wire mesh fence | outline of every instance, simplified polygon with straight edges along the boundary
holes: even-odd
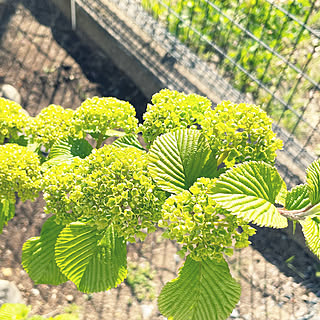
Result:
[[[25,0],[11,2],[5,7],[0,8],[0,81],[15,85],[21,93],[23,105],[32,116],[51,103],[61,104],[66,107],[76,108],[85,97],[96,95],[114,96],[129,101],[141,108],[145,107],[147,100],[128,78],[113,65],[108,57],[77,35],[59,11],[48,1]],[[0,277],[16,282],[27,303],[34,306],[34,312],[45,315],[52,315],[52,310],[62,310],[63,306],[73,302],[81,307],[82,319],[94,320],[99,319],[165,319],[159,313],[156,303],[156,297],[165,282],[175,277],[181,262],[176,254],[177,248],[174,243],[162,239],[159,232],[148,237],[146,242],[128,246],[129,262],[149,266],[151,274],[155,273],[148,281],[155,295],[145,295],[142,299],[128,282],[115,289],[90,296],[79,293],[71,283],[56,287],[44,285],[35,286],[20,266],[22,243],[30,237],[38,235],[42,224],[46,217],[42,210],[43,200],[32,203],[17,203],[17,216],[10,222],[0,237]],[[319,319],[320,309],[320,282],[317,276],[319,265],[305,253],[283,233],[261,229],[252,239],[253,245],[237,253],[230,259],[231,271],[242,286],[242,294],[240,302],[230,318],[250,320],[262,319],[275,320],[293,320]],[[208,83],[214,85],[221,95],[232,96],[235,100],[247,97],[226,84],[218,73],[208,73],[207,64],[172,35],[168,34],[135,2],[125,2],[117,3],[154,35],[154,39],[162,39],[162,44],[168,46],[167,59],[182,60],[191,68],[198,68],[197,72],[216,76],[207,79]],[[304,146],[296,143],[296,137],[287,140],[292,157],[299,155],[299,160],[304,167],[310,161],[309,154]],[[78,1],[76,5],[87,4],[96,11],[96,18],[107,19],[103,14],[106,4],[100,1]],[[291,182],[300,178],[285,167]],[[287,137],[287,131],[279,129],[280,138]],[[117,18],[112,16],[113,22]]]
[[[218,103],[222,100],[230,100],[236,102],[249,102],[261,105],[275,120],[275,130],[284,142],[284,159],[279,158],[279,167],[290,186],[302,181],[305,167],[317,158],[319,139],[319,71],[320,52],[319,41],[319,1],[268,1],[264,0],[248,1],[212,1],[202,0],[188,1],[184,0],[178,1],[146,0],[141,2],[134,0],[111,0],[135,23],[151,37],[152,41],[160,44],[167,52],[164,58],[173,66],[179,64],[184,66],[213,92],[217,98],[214,102]],[[103,13],[108,5],[106,0],[77,0],[78,5],[89,8],[94,7],[99,19],[107,21]],[[179,83],[171,82],[176,90],[191,91],[186,84],[183,88]]]
[[[281,1],[261,0],[249,1],[239,0],[235,1],[183,0],[179,1],[143,0],[142,5],[154,18],[165,26],[178,39],[208,62],[214,64],[225,78],[229,79],[235,88],[249,96],[252,101],[263,106],[267,111],[279,124],[304,143],[305,147],[317,148],[319,140],[319,119],[317,106],[319,102],[320,77],[317,71],[319,63],[320,38],[319,23],[319,1],[303,1],[295,0]]]

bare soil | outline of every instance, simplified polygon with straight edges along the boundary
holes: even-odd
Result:
[[[113,65],[110,58],[102,54],[88,43],[83,43],[70,28],[59,12],[46,1],[26,0],[20,2],[11,0],[9,7],[0,6],[0,83],[8,83],[14,86],[21,92],[22,104],[31,115],[35,115],[44,107],[52,103],[75,108],[86,98],[94,95],[105,96],[114,96],[131,102],[136,107],[140,117],[148,101],[129,79]],[[287,320],[320,319],[320,281],[317,277],[320,267],[319,263],[313,259],[298,245],[290,240],[286,234],[276,230],[266,230],[261,228],[253,238],[251,246],[235,253],[229,260],[232,273],[242,286],[242,293],[240,301],[230,319],[261,320]],[[156,299],[147,299],[140,301],[130,286],[125,282],[116,289],[91,295],[87,295],[77,291],[74,285],[70,282],[59,286],[35,285],[21,266],[21,252],[23,243],[30,237],[39,235],[42,224],[48,218],[43,212],[44,200],[40,197],[36,202],[17,202],[15,218],[8,223],[0,237],[0,279],[6,279],[15,283],[21,291],[26,303],[32,305],[34,314],[54,315],[73,303],[79,306],[81,319],[93,320],[102,319],[128,320],[149,319],[165,319],[158,312]],[[146,242],[128,245],[128,260],[144,264],[148,262],[156,275],[150,282],[157,296],[164,283],[176,276],[181,262],[176,254],[177,246],[172,242],[162,239],[160,231],[147,237]]]

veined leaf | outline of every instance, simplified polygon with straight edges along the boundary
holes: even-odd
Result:
[[[11,201],[8,199],[7,199],[0,197],[0,235],[2,232],[3,228],[7,223],[8,221],[14,217],[15,211],[15,202]]]
[[[304,184],[303,185],[299,185],[291,189],[287,194],[286,200],[285,203],[285,208],[288,210],[299,210],[304,208],[310,205],[309,193],[308,189],[308,185]]]
[[[282,187],[283,181],[275,168],[268,164],[261,162],[255,162],[251,161],[242,164],[233,168],[221,175],[217,181],[214,190],[215,194],[212,196],[215,201],[225,209],[242,218],[249,222],[253,222],[261,226],[265,226],[277,228],[285,228],[287,225],[287,219],[280,214],[274,204],[277,197]]]
[[[120,147],[134,147],[140,150],[146,151],[145,150],[141,145],[136,135],[134,134],[128,134],[124,136],[120,138],[119,138],[113,142],[113,145]]]
[[[35,237],[31,238],[24,243],[22,254],[22,264],[24,268],[28,273],[32,280],[37,284],[48,284],[57,285],[65,282],[68,280],[60,271],[55,261],[55,254],[54,250],[57,238],[64,227],[55,223],[55,217],[53,216],[48,219],[43,225],[40,237]]]
[[[95,228],[80,222],[75,222],[65,227],[59,236],[55,249],[56,261],[61,270],[70,280],[74,282],[80,291],[87,293],[105,291],[120,284],[125,278],[127,274],[126,263],[126,245],[122,238],[117,237],[111,225],[103,234]]]
[[[9,141],[9,143],[13,143],[17,144],[21,146],[27,146],[28,144],[28,137],[24,136],[25,135],[21,135],[16,138],[11,137]]]
[[[205,177],[212,178],[217,176],[217,162],[209,147],[207,142],[199,130],[184,129],[173,132],[167,133],[157,138],[151,147],[149,154],[149,161],[148,168],[151,175],[159,187],[164,190],[176,194],[184,190],[188,190],[199,177]]]
[[[27,317],[30,311],[31,311],[31,307],[24,305],[26,304],[16,303],[4,303],[0,308],[0,319],[3,320],[23,320],[27,319]]]
[[[275,203],[279,204],[283,206],[285,206],[285,203],[288,191],[287,192],[287,187],[284,181],[283,182],[281,188],[277,196],[276,195]]]
[[[183,267],[179,270],[179,277],[167,283],[163,288],[158,299],[158,304],[160,312],[165,316],[174,320],[203,320],[207,319],[214,320],[223,320],[227,318],[234,308],[240,297],[240,285],[232,278],[227,263],[223,260],[219,262],[213,260],[197,261],[193,260],[188,256]]]
[[[309,192],[309,195],[310,201],[312,205],[316,204],[320,202],[320,160],[315,160],[307,169],[307,174],[306,178]]]
[[[58,140],[53,146],[50,151],[47,161],[42,165],[45,169],[53,165],[57,165],[61,163],[71,162],[74,157],[84,158],[90,154],[93,148],[92,147],[87,140],[83,139],[74,139],[69,137],[64,139]]]
[[[306,242],[308,246],[315,255],[319,258],[320,258],[320,219],[317,217],[308,217],[304,220],[299,221],[302,226],[302,230],[305,237]]]

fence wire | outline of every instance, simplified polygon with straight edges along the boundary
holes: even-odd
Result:
[[[248,102],[261,105],[275,121],[274,127],[279,136],[284,142],[284,150],[278,161],[278,167],[290,188],[298,181],[303,183],[305,168],[317,158],[320,138],[319,123],[320,119],[318,106],[320,101],[319,77],[320,46],[318,26],[320,1],[310,1],[307,7],[299,1],[215,1],[199,0],[191,1],[181,0],[177,1],[151,0],[111,0],[137,25],[149,35],[153,42],[161,45],[167,52],[161,61],[162,65],[149,63],[151,68],[161,68],[165,63],[169,66],[182,65],[215,95],[214,103],[218,103],[223,100],[230,100],[234,102]],[[114,24],[108,16],[108,0],[77,0],[77,4],[98,17],[99,23]],[[179,83],[175,77],[170,77],[170,69],[160,76],[165,79],[166,86],[188,92],[196,91],[185,83]],[[134,46],[130,46],[131,37],[121,36],[122,41],[129,44],[131,52],[137,52]],[[262,18],[258,16],[257,7],[264,14]],[[150,53],[150,61],[155,56]],[[294,14],[300,13],[299,18]],[[148,64],[147,58],[143,63]]]

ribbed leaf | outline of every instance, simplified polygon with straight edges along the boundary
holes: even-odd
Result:
[[[219,262],[213,260],[197,261],[193,260],[188,256],[184,265],[180,270],[178,278],[167,283],[163,288],[158,299],[158,304],[160,312],[165,316],[171,319],[176,320],[225,320],[230,314],[239,300],[241,291],[240,286],[232,277],[227,264],[224,260]]]
[[[2,198],[0,196],[0,235],[2,232],[3,228],[7,223],[8,221],[14,217],[15,211],[15,202],[8,199]]]
[[[120,147],[134,147],[141,150],[145,151],[145,150],[141,145],[136,135],[134,134],[128,134],[124,136],[120,138],[119,138],[113,142],[113,145]]]
[[[319,258],[320,258],[320,220],[317,216],[312,218],[308,217],[304,220],[298,221],[300,222],[302,226],[302,230],[306,240],[306,242],[308,246],[315,255]]]
[[[157,138],[150,149],[149,158],[149,163],[148,168],[151,175],[159,187],[166,191],[176,194],[184,190],[188,190],[199,177],[205,177],[212,178],[217,176],[217,163],[215,157],[210,150],[208,143],[198,130],[185,129],[167,133]]]
[[[23,246],[22,257],[22,265],[33,281],[37,284],[48,284],[57,285],[67,281],[68,280],[60,271],[55,261],[55,254],[54,250],[57,238],[64,227],[55,223],[55,217],[53,216],[46,221],[43,226],[40,237],[33,237],[26,241]]]
[[[51,149],[49,154],[48,159],[43,165],[44,168],[47,168],[53,165],[57,165],[61,163],[71,162],[74,157],[84,158],[90,154],[93,148],[92,147],[87,140],[83,139],[74,139],[70,137],[64,139],[56,141]]]
[[[25,320],[31,310],[31,307],[26,306],[25,304],[15,303],[4,303],[0,308],[0,319],[3,320]]]
[[[299,185],[291,189],[287,194],[286,200],[285,203],[285,208],[288,210],[299,210],[304,208],[310,205],[308,186],[305,184],[301,185]]]
[[[233,168],[220,176],[216,184],[213,197],[215,201],[225,209],[230,211],[234,214],[245,219],[246,221],[256,223],[257,225],[278,228],[285,228],[287,225],[287,219],[280,214],[274,205],[276,199],[282,187],[283,181],[275,168],[265,163],[264,162],[247,162]]]
[[[283,206],[285,205],[285,203],[288,191],[287,192],[287,187],[284,181],[283,182],[281,188],[277,196],[276,195],[275,203],[279,204]]]
[[[74,282],[80,291],[88,293],[94,292],[105,291],[120,284],[125,278],[127,273],[126,266],[126,245],[122,238],[117,237],[111,226],[103,234],[96,229],[83,223],[77,222],[71,224],[64,228],[60,234],[55,248],[56,254],[56,261],[61,270],[70,280]]]
[[[320,160],[316,160],[308,167],[307,172],[307,186],[308,184],[309,195],[310,201],[312,205],[316,204],[320,202]]]

